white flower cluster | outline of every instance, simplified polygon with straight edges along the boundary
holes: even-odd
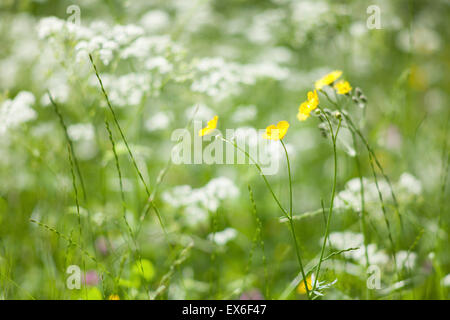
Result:
[[[195,189],[188,185],[182,185],[175,187],[171,190],[162,194],[162,199],[171,205],[176,208],[185,208],[186,220],[189,224],[194,225],[205,220],[208,216],[208,211],[215,212],[218,208],[222,200],[235,198],[239,195],[239,191],[235,184],[229,179],[225,177],[219,177],[211,180],[203,187]]]
[[[145,121],[145,127],[147,131],[151,132],[166,129],[170,124],[173,118],[173,114],[171,112],[167,112],[159,111]]]
[[[103,22],[94,21],[87,27],[79,25],[54,17],[42,18],[38,25],[38,38],[49,40],[55,43],[62,40],[71,40],[75,42],[75,52],[78,61],[86,59],[88,53],[94,53],[98,54],[103,63],[107,65],[111,62],[116,54],[122,59],[126,59],[132,57],[136,58],[155,57],[166,53],[172,48],[178,50],[180,46],[175,45],[168,36],[159,36],[157,35],[147,36],[144,27],[132,24],[110,26]],[[144,17],[141,23],[148,24],[148,20]],[[165,69],[169,68],[166,64]]]
[[[186,109],[185,114],[186,119],[204,120],[205,121],[212,119],[212,118],[215,114],[215,112],[210,108],[206,105],[202,103],[200,103],[192,106]]]
[[[239,93],[242,85],[250,85],[255,83],[258,78],[268,77],[278,80],[282,80],[288,77],[288,70],[280,67],[276,64],[270,63],[266,63],[242,65],[237,63],[227,62],[222,58],[204,58],[197,61],[194,65],[194,79],[191,87],[191,91],[204,93],[209,96],[214,97],[220,100],[232,95]]]
[[[95,139],[95,129],[93,125],[89,123],[79,123],[68,126],[67,131],[68,134],[71,139],[76,142],[75,146],[75,152],[80,159],[84,160],[88,160],[93,158],[97,154],[98,150],[97,145]]]
[[[129,73],[121,76],[117,76],[110,74],[102,74],[101,76],[103,84],[108,93],[108,96],[112,104],[117,107],[135,106],[140,104],[146,92],[150,92],[150,86],[154,84],[150,80],[152,75],[145,73]],[[93,87],[98,85],[98,81],[95,75],[92,75],[90,79],[90,83]]]
[[[212,241],[216,244],[220,246],[224,246],[225,245],[236,237],[238,233],[236,229],[231,228],[227,228],[219,232],[208,234],[208,239]]]
[[[35,102],[35,97],[31,92],[25,91],[20,91],[14,99],[6,99],[0,107],[0,136],[6,133],[8,129],[17,127],[21,124],[35,119],[37,115],[36,111],[31,107]]]
[[[133,24],[112,26],[100,21],[93,21],[88,27],[77,25],[55,17],[41,18],[37,28],[39,39],[44,40],[45,44],[49,44],[55,57],[61,57],[74,56],[78,65],[88,66],[88,54],[92,54],[94,58],[99,58],[105,66],[110,65],[114,73],[120,61],[124,61],[133,72],[116,75],[106,73],[100,74],[113,104],[119,107],[138,105],[146,95],[157,96],[161,85],[175,69],[175,63],[179,62],[182,51],[181,47],[173,42],[170,37],[166,35],[148,34],[148,30],[155,31],[144,27],[152,22],[147,20],[156,14],[160,19],[161,24],[163,19],[160,11],[149,15],[144,15],[141,21],[143,26]],[[98,83],[95,76],[90,76],[90,86],[98,88]],[[88,72],[90,68],[77,68],[74,72]],[[58,68],[58,64],[52,64],[46,68]],[[179,80],[184,78],[173,74],[174,79]],[[43,102],[49,99],[44,98]],[[72,46],[67,46],[68,42]]]
[[[450,287],[450,274],[448,274],[441,280],[441,284],[446,287]]]
[[[75,124],[68,126],[67,131],[68,134],[71,139],[71,140],[75,141],[88,140],[93,140],[95,136],[95,130],[93,125],[89,123],[77,123],[79,124]]]
[[[331,245],[338,250],[344,250],[350,248],[359,248],[357,249],[342,253],[344,257],[354,261],[361,265],[366,265],[366,253],[364,243],[364,238],[362,234],[349,231],[345,231],[343,232],[336,232],[330,233],[329,238]],[[378,248],[376,244],[371,243],[367,245],[367,254],[371,265],[386,266],[391,262],[391,259],[387,253],[383,250]],[[415,268],[417,257],[417,253],[400,250],[400,251],[396,252],[397,269],[410,268]],[[321,243],[323,241],[322,237]]]
[[[331,245],[335,248],[339,250],[344,250],[350,248],[359,248],[356,250],[354,250],[343,253],[343,256],[347,258],[355,261],[362,265],[366,264],[365,263],[365,255],[364,238],[361,233],[356,233],[349,231],[342,232],[336,232],[330,233],[329,238]],[[386,264],[389,260],[388,255],[382,250],[378,250],[377,245],[375,244],[369,244],[367,247],[368,254],[370,263],[378,265]]]
[[[251,18],[251,24],[246,28],[242,28],[242,30],[249,41],[259,44],[267,44],[275,42],[276,36],[275,31],[281,27],[285,21],[287,17],[284,11],[280,9],[269,9],[259,13],[255,15]]]
[[[353,178],[346,183],[345,188],[336,195],[335,200],[335,208],[350,209],[356,211],[361,211],[361,186],[359,178]],[[394,190],[400,197],[405,198],[421,195],[422,190],[422,185],[420,181],[412,175],[408,173],[403,173],[397,183],[393,186]],[[379,202],[379,194],[375,182],[367,179],[363,177],[364,199],[367,204],[373,204]],[[391,201],[392,198],[389,186],[386,181],[379,179],[378,184],[380,190],[384,201]]]
[[[232,114],[232,121],[236,123],[240,123],[250,121],[255,119],[257,115],[257,107],[254,105],[249,105],[245,106],[238,106],[236,111]]]

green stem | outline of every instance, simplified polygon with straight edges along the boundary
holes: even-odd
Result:
[[[364,184],[362,174],[361,165],[358,157],[357,150],[357,144],[355,132],[353,130],[349,130],[351,131],[353,143],[355,151],[355,156],[354,156],[359,178],[360,184],[361,207],[361,218],[360,216],[361,228],[364,239],[364,248],[365,252],[366,270],[370,264],[369,260],[368,251],[368,242],[367,227],[365,219],[365,205]],[[370,299],[370,291],[371,290],[367,289],[367,298]]]
[[[260,173],[260,174],[265,182],[274,199],[281,210],[286,217],[289,218],[288,212],[284,209],[279,200],[276,196],[271,186],[258,163],[250,156],[248,152],[238,146],[237,144],[230,141],[220,136],[219,138],[225,142],[230,144],[240,151],[244,153],[248,159],[252,162]]]
[[[280,141],[282,145],[285,152],[287,162],[289,181],[289,201],[290,205],[289,208],[289,218],[290,227],[293,239],[295,246],[296,253],[298,261],[301,271],[306,292],[308,299],[310,299],[310,294],[307,282],[306,275],[304,271],[303,265],[295,233],[294,225],[292,217],[293,207],[293,203],[292,205],[293,200],[292,183],[292,178],[288,153],[285,145],[282,139],[280,139]]]
[[[311,299],[310,292],[307,281],[306,275],[304,270],[303,265],[301,258],[296,236],[294,226],[293,220],[290,217],[289,219],[289,224],[294,243],[296,252],[297,258],[300,268],[302,275],[305,288],[306,292],[306,294],[309,300]]]
[[[334,162],[334,172],[332,192],[330,202],[330,206],[327,220],[326,225],[326,229],[323,243],[320,256],[319,262],[316,269],[316,275],[312,291],[315,290],[318,282],[320,270],[326,246],[329,233],[330,224],[332,216],[334,202],[336,186],[337,178],[337,160],[336,141],[337,137],[341,124],[341,118],[339,121],[337,129],[335,134],[333,133],[333,129],[331,124],[326,113],[322,112],[326,119],[329,125],[330,129],[333,146]]]
[[[303,278],[304,283],[307,293],[308,300],[310,298],[309,291],[306,278],[306,275],[304,271],[303,265],[300,254],[294,229],[294,225],[292,217],[292,187],[290,169],[290,165],[288,155],[284,143],[280,140],[284,148],[286,154],[286,158],[288,163],[289,176],[290,186],[290,198],[291,204],[290,208],[289,213],[285,210],[276,196],[266,177],[263,173],[261,168],[257,162],[250,156],[248,152],[241,148],[236,144],[226,139],[221,136],[218,137],[225,142],[230,144],[240,151],[244,153],[248,159],[252,162],[260,173],[264,180],[268,188],[277,204],[285,216],[288,220],[290,224],[290,228],[294,242],[297,257]]]
[[[368,246],[367,227],[365,219],[365,195],[364,184],[362,175],[361,166],[357,153],[357,145],[356,138],[355,134],[353,130],[351,130],[352,137],[355,150],[355,161],[358,173],[360,184],[361,207],[361,228],[363,233],[364,239],[365,252],[366,266],[367,269],[370,264],[369,261],[367,246]]]
[[[398,202],[395,194],[393,188],[392,184],[389,178],[385,172],[375,153],[362,133],[356,126],[353,122],[350,116],[343,110],[339,106],[336,102],[332,100],[326,92],[322,90],[319,91],[327,98],[327,100],[331,103],[340,111],[345,119],[348,126],[349,130],[353,130],[359,137],[365,146],[368,152],[373,158],[384,179],[385,179],[389,186],[391,195],[392,196],[397,215],[400,223],[400,227],[403,228],[403,224],[401,215],[400,215]]]
[[[284,140],[280,140],[281,143],[285,152],[287,163],[288,172],[289,180],[289,193],[290,191],[289,198],[289,204],[290,202],[289,211],[289,215],[292,220],[292,215],[293,207],[292,203],[293,199],[292,185],[292,179],[291,174],[290,163],[288,153],[285,145],[283,141]]]
[[[105,89],[96,66],[94,62],[91,54],[89,54],[90,61],[95,73],[97,79],[100,85],[101,89],[106,101],[108,107],[112,115],[115,124],[118,130],[127,150],[138,176],[144,187],[147,197],[150,197],[151,195],[150,191],[144,179],[140,170],[139,169],[133,154],[126,139],[122,129],[119,123],[116,115]],[[153,201],[150,204],[154,210],[161,227],[167,239],[168,235],[164,225],[159,211]]]

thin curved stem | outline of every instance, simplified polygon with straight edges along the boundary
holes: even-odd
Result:
[[[400,227],[403,228],[403,224],[401,215],[400,215],[398,202],[392,186],[392,184],[389,178],[385,172],[375,153],[362,133],[359,128],[356,127],[351,118],[346,112],[342,110],[336,102],[332,100],[328,94],[325,91],[321,90],[320,91],[327,99],[331,103],[340,111],[345,119],[349,129],[354,131],[359,137],[365,146],[368,152],[373,158],[384,179],[386,180],[390,189],[391,196],[392,196],[397,215],[400,222]]]
[[[306,275],[301,258],[299,247],[298,248],[297,240],[295,232],[293,219],[289,218],[289,224],[294,243],[296,253],[298,262],[300,267],[300,270],[302,274],[304,286],[305,286],[306,294],[309,300],[311,299],[310,292],[307,281]]]
[[[249,160],[252,161],[255,166],[260,173],[268,188],[277,204],[289,222],[289,225],[293,239],[297,258],[299,264],[307,294],[308,300],[310,297],[309,290],[300,254],[300,251],[297,243],[297,239],[295,233],[294,225],[292,217],[292,185],[290,169],[290,164],[287,151],[283,142],[280,140],[284,148],[288,165],[289,178],[290,186],[290,206],[289,213],[284,209],[279,200],[276,196],[271,186],[258,163],[252,158],[248,152],[241,148],[236,144],[226,139],[221,136],[218,137],[225,142],[230,144],[240,151],[244,153]]]
[[[289,204],[290,202],[289,211],[289,215],[292,220],[292,217],[293,206],[292,202],[293,202],[292,181],[291,173],[290,164],[288,153],[285,145],[282,139],[280,141],[282,145],[285,152],[287,163],[288,172],[289,180],[289,193],[290,191],[289,198]]]
[[[337,137],[341,124],[341,118],[339,121],[337,129],[335,134],[333,133],[333,129],[330,121],[329,120],[327,114],[323,113],[329,125],[330,129],[333,146],[334,162],[334,172],[332,192],[330,202],[330,206],[326,223],[326,229],[323,243],[320,256],[319,262],[316,269],[316,275],[312,291],[315,290],[318,282],[320,270],[326,246],[329,233],[330,225],[331,220],[332,216],[334,201],[336,188],[337,176],[337,158],[336,143]]]
[[[96,66],[94,62],[91,54],[89,54],[89,58],[97,79],[101,88],[101,90],[105,98],[108,107],[112,115],[115,124],[117,128],[124,143],[137,174],[144,187],[147,197],[150,197],[151,195],[149,188],[137,164],[134,156],[130,148],[126,138],[121,127],[119,123],[116,115],[105,89],[103,83]],[[150,204],[154,210],[160,225],[167,239],[168,235],[162,220],[160,212],[156,206],[153,201]]]
[[[292,178],[288,153],[285,145],[282,139],[279,139],[282,145],[285,152],[287,164],[289,180],[289,204],[290,202],[289,211],[289,218],[288,218],[291,231],[295,247],[297,257],[298,261],[301,271],[306,292],[308,299],[310,299],[310,294],[307,282],[306,275],[304,271],[303,264],[301,258],[300,251],[298,246],[297,239],[295,233],[294,225],[292,217],[293,207],[293,199],[292,182]]]
[[[288,212],[284,209],[279,200],[276,196],[271,186],[258,163],[250,156],[248,152],[238,146],[237,144],[230,141],[226,139],[221,136],[218,137],[225,142],[230,144],[240,151],[244,153],[249,160],[252,161],[255,166],[260,173],[268,188],[277,204],[283,213],[288,219],[289,217]]]

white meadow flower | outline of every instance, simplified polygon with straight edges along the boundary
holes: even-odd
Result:
[[[176,208],[181,207],[191,206],[193,205],[201,207],[210,211],[216,211],[220,204],[220,201],[237,197],[239,194],[239,190],[231,180],[225,177],[220,177],[211,180],[203,187],[194,189],[187,185],[176,186],[171,190],[163,193],[162,196],[163,200]]]
[[[205,121],[210,119],[213,118],[216,113],[210,108],[206,105],[202,103],[200,103],[194,105],[190,107],[185,111],[185,115],[187,119],[191,119],[193,118],[197,120],[203,120]]]
[[[95,131],[94,126],[90,123],[79,123],[77,124],[69,125],[67,129],[69,137],[74,141],[79,141],[84,140],[86,141],[93,140],[95,136]]]
[[[149,30],[153,32],[162,30],[169,27],[170,22],[170,18],[169,14],[164,11],[160,10],[151,10],[144,14],[140,20],[140,24],[147,30]]]
[[[145,127],[149,132],[166,129],[170,124],[172,118],[172,114],[167,112],[164,112],[160,111],[155,114],[151,117],[145,121]]]
[[[447,274],[441,281],[442,285],[446,287],[450,287],[450,274]]]
[[[238,233],[236,229],[231,228],[227,228],[219,232],[208,234],[208,239],[221,246],[225,245],[236,237]]]
[[[31,106],[35,103],[35,99],[34,95],[30,92],[26,91],[20,91],[14,99],[9,99],[3,102],[3,103],[0,107],[0,123],[2,124],[0,127],[0,134],[5,133],[9,128],[13,128],[17,127],[22,123],[27,122],[33,120],[37,117],[37,113]]]
[[[169,63],[167,59],[161,56],[157,56],[157,57],[150,58],[146,61],[145,66],[148,70],[157,70],[159,73],[164,74],[171,72],[173,69],[173,64]]]
[[[406,172],[401,175],[398,183],[398,187],[401,188],[411,194],[418,195],[422,194],[422,185],[420,181],[415,177],[409,173]]]
[[[410,252],[402,250],[397,252],[396,253],[397,268],[400,269],[407,268],[411,269],[415,267],[416,262],[417,258],[417,254],[413,252]]]
[[[247,106],[238,106],[236,111],[233,113],[232,117],[232,121],[238,123],[246,122],[255,119],[255,118],[257,114],[257,109],[255,105],[249,105]]]

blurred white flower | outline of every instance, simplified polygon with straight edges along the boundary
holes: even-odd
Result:
[[[257,14],[252,17],[252,24],[248,27],[244,29],[245,35],[249,41],[260,44],[265,44],[269,43],[274,42],[275,36],[275,30],[278,26],[283,25],[283,21],[287,18],[286,14],[283,10],[279,9],[269,9]]]
[[[22,123],[30,121],[36,119],[37,115],[36,111],[31,107],[35,103],[35,99],[34,95],[30,92],[26,91],[20,91],[14,99],[9,99],[3,102],[3,103],[0,107],[0,134],[4,134],[9,128],[13,128],[18,127]]]
[[[77,124],[69,125],[67,129],[68,134],[72,141],[79,141],[84,140],[86,141],[93,140],[95,136],[95,131],[94,126],[90,123],[79,123]]]
[[[56,17],[45,17],[40,20],[37,26],[38,38],[43,39],[48,38],[54,36],[65,36],[69,37],[73,40],[89,39],[89,38],[93,37],[93,33],[90,29],[80,25],[78,25]]]
[[[400,49],[406,52],[413,50],[414,52],[429,53],[436,51],[440,49],[442,45],[442,41],[440,35],[435,31],[433,29],[422,26],[412,29],[412,35],[408,29],[402,30],[398,35],[397,40],[397,44]],[[411,43],[414,46],[411,49]]]
[[[136,58],[145,58],[151,56],[155,56],[162,55],[166,54],[169,49],[175,49],[179,48],[171,40],[169,36],[141,36],[124,48],[121,53],[121,58],[125,59],[133,57]]]
[[[257,114],[257,109],[255,105],[249,105],[247,106],[238,106],[236,111],[232,114],[232,121],[239,123],[250,121],[254,119],[256,119],[255,118]]]
[[[352,23],[349,29],[350,33],[353,37],[359,37],[365,35],[368,31],[366,24],[360,21],[359,21]]]
[[[254,78],[254,79],[267,77],[268,78],[272,78],[276,80],[282,80],[286,79],[289,75],[289,71],[287,68],[283,68],[272,62],[263,62],[265,63],[252,64],[244,66],[243,68],[246,73]]]
[[[295,22],[302,26],[302,30],[306,29],[307,30],[318,24],[322,22],[322,18],[329,10],[329,6],[327,2],[321,1],[313,1],[309,0],[300,2],[294,1],[292,3],[292,16]]]
[[[203,187],[195,189],[191,188],[189,185],[185,185],[174,187],[171,191],[165,192],[162,195],[163,200],[174,207],[193,206],[198,206],[213,212],[217,210],[222,200],[234,198],[239,195],[239,190],[231,180],[225,177],[219,177],[211,180]]]
[[[146,92],[149,91],[151,83],[150,79],[150,75],[143,73],[130,73],[121,76],[117,76],[109,74],[105,74],[101,75],[103,83],[108,92],[108,95],[113,105],[119,107],[134,106],[139,104],[142,100]],[[98,85],[97,78],[93,75],[90,80],[91,85],[97,87]]]
[[[359,178],[353,178],[346,183],[345,188],[336,195],[335,200],[335,208],[342,208],[351,209],[355,211],[361,211],[361,186]],[[398,182],[393,186],[394,190],[398,197],[406,199],[412,195],[420,195],[422,191],[422,185],[420,181],[409,173],[403,173],[400,177]],[[379,194],[375,182],[363,177],[364,197],[366,204],[376,204],[379,200]],[[392,201],[392,195],[388,183],[384,180],[378,179],[378,185],[384,201]]]
[[[169,63],[167,59],[161,56],[158,57],[150,58],[146,61],[145,66],[148,70],[157,70],[159,73],[164,74],[171,72],[173,68],[172,64]]]
[[[190,107],[185,111],[185,115],[187,119],[191,119],[193,118],[197,120],[205,120],[203,121],[209,120],[214,117],[215,113],[215,112],[206,105],[202,103],[200,103],[194,105]]]
[[[130,24],[128,25],[118,25],[114,26],[110,35],[110,38],[115,40],[119,45],[124,45],[129,43],[132,42],[140,37],[144,34],[144,31],[142,27],[136,25]]]
[[[239,190],[235,185],[229,178],[223,177],[220,177],[213,179],[203,188],[206,194],[211,197],[215,197],[219,199],[219,200],[223,200],[227,198],[236,198],[239,194]]]
[[[256,82],[258,78],[268,77],[278,80],[282,80],[287,78],[289,74],[288,69],[279,67],[277,64],[270,62],[255,64],[242,65],[237,63],[227,62],[219,56],[218,58],[204,58],[197,61],[194,65],[194,79],[191,85],[191,90],[195,92],[200,92],[220,100],[224,99],[232,95],[239,93],[241,89],[241,85],[250,85]]]
[[[274,47],[263,50],[259,56],[258,56],[257,60],[262,62],[283,63],[288,63],[292,59],[293,55],[292,51],[288,48],[279,46],[280,47]]]
[[[363,235],[360,233],[356,233],[349,231],[345,231],[343,232],[333,232],[329,234],[329,238],[332,245],[336,248],[340,250],[343,250],[349,248],[353,248],[360,247],[363,245],[364,239]]]
[[[160,111],[145,121],[145,128],[150,132],[166,129],[169,125],[171,121],[172,117],[172,113],[164,112]]]
[[[47,17],[42,19],[39,23],[37,28],[38,32],[38,37],[42,39],[47,37],[54,33],[61,31],[65,23],[65,21],[55,17]]]
[[[230,241],[236,238],[238,231],[232,228],[227,228],[219,232],[208,234],[208,239],[221,246],[225,245]]]
[[[441,281],[442,285],[446,287],[450,287],[450,274],[447,274]]]
[[[396,254],[397,268],[401,270],[401,269],[406,268],[412,269],[415,266],[417,258],[417,254],[413,252],[403,251],[397,251]]]
[[[422,185],[420,181],[415,177],[409,173],[405,172],[400,177],[398,185],[399,187],[404,189],[407,192],[416,195],[420,195],[422,192]]]
[[[252,127],[238,127],[234,132],[234,136],[231,138],[236,141],[237,145],[243,147],[247,145],[251,147],[255,147],[258,146],[258,145],[261,140],[256,129]]]
[[[351,259],[357,262],[361,265],[366,265],[366,249],[364,245],[364,238],[363,234],[359,233],[355,233],[350,231],[345,231],[343,232],[334,232],[329,234],[330,245],[339,250],[343,250],[351,248],[357,248],[359,249],[348,251],[343,253],[343,256],[349,259]],[[367,244],[367,256],[368,254],[370,264],[375,265],[386,265],[389,261],[389,257],[383,250],[379,250],[376,244]],[[323,237],[320,242],[323,243]]]
[[[208,214],[207,210],[196,205],[188,205],[184,211],[183,220],[184,221],[190,226],[194,226],[207,220],[208,216]]]
[[[160,10],[151,10],[144,14],[140,20],[140,24],[147,30],[153,31],[153,32],[162,30],[168,27],[170,22],[170,18],[169,14],[164,11]]]

